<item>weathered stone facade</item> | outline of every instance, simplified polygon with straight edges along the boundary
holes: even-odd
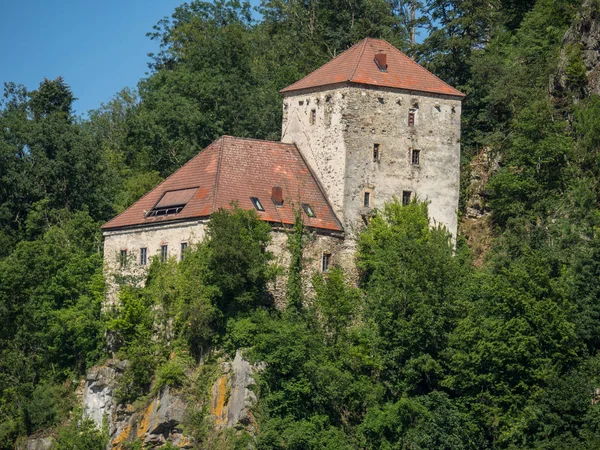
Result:
[[[443,224],[456,237],[458,200],[459,194],[460,132],[461,98],[444,95],[349,84],[341,84],[335,87],[317,88],[307,91],[296,91],[285,94],[283,109],[282,141],[296,144],[320,180],[334,208],[344,225],[347,237],[354,238],[371,209],[380,207],[395,196],[401,200],[404,190],[429,202],[430,217],[435,224]],[[369,192],[369,206],[365,207],[364,193]],[[413,163],[413,150],[419,151],[417,163]],[[414,115],[413,124],[409,124],[409,113]],[[376,144],[378,154],[374,155]]]
[[[161,247],[166,244],[169,258],[181,259],[181,243],[192,245],[200,242],[206,237],[207,221],[194,221],[192,222],[169,223],[148,227],[109,231],[105,232],[104,248],[105,272],[108,277],[124,277],[131,283],[142,283],[152,258],[161,256]],[[306,290],[310,291],[310,277],[321,270],[323,252],[332,255],[331,262],[344,268],[350,274],[354,274],[354,252],[346,245],[342,233],[323,233],[307,230],[306,246],[304,250],[304,278],[307,282]],[[275,263],[282,267],[288,267],[290,260],[290,253],[287,247],[287,240],[290,230],[282,227],[273,227],[271,244],[266,249],[273,253]],[[271,291],[279,305],[284,296],[286,282],[286,278],[283,274],[271,285]],[[110,282],[106,306],[116,304],[116,282]],[[147,248],[147,265],[141,265],[140,254],[142,248]],[[127,251],[127,258],[122,265],[121,251]]]

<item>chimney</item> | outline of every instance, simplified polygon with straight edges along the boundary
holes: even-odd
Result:
[[[273,203],[277,206],[282,206],[283,204],[283,193],[282,188],[278,186],[274,186],[272,189],[272,199]]]
[[[376,63],[380,71],[386,72],[387,70],[387,58],[385,53],[381,52],[376,54],[374,60]]]

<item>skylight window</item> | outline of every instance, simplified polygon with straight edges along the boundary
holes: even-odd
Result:
[[[196,187],[192,188],[169,191],[165,192],[158,202],[156,204],[150,211],[146,213],[146,217],[153,217],[170,215],[179,213],[187,204],[190,201],[197,189]]]
[[[316,216],[315,212],[314,211],[310,205],[306,203],[304,203],[303,202],[302,207],[306,214],[309,218],[315,218]]]
[[[264,208],[262,204],[258,198],[256,197],[249,197],[257,211],[264,211]]]

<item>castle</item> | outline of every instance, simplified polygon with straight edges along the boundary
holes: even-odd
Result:
[[[285,228],[293,224],[295,208],[301,210],[306,224],[316,235],[306,249],[308,270],[327,270],[332,263],[352,267],[357,234],[374,210],[395,197],[406,204],[414,197],[428,201],[431,222],[444,225],[456,237],[459,190],[460,125],[462,93],[442,81],[386,41],[366,38],[299,81],[283,89],[283,117],[281,143],[224,136],[214,142],[129,208],[103,226],[105,263],[110,268],[116,268],[127,257],[142,271],[153,255],[182,258],[187,246],[204,238],[210,214],[236,200],[243,209],[255,209],[261,219],[273,226],[272,250],[284,266],[287,260]]]

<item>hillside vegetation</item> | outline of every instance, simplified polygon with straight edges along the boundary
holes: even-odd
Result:
[[[64,79],[43,80],[35,91],[7,83],[0,109],[0,449],[13,449],[19,439],[46,429],[55,429],[57,449],[104,449],[107,435],[77,417],[74,389],[88,368],[108,358],[107,335],[117,357],[131,360],[119,392],[119,401],[131,404],[163,386],[187,386],[189,367],[214,364],[214,354],[245,348],[252,359],[264,363],[255,413],[260,433],[222,436],[218,448],[297,449],[582,449],[600,448],[600,220],[599,195],[600,99],[589,88],[582,47],[562,40],[568,28],[583,21],[593,23],[600,14],[600,3],[594,0],[434,0],[401,3],[387,0],[324,1],[262,0],[259,21],[252,16],[249,5],[234,1],[184,4],[149,35],[161,44],[161,52],[152,56],[149,76],[81,119],[72,114],[74,95]],[[483,150],[500,161],[482,192],[493,238],[482,263],[475,266],[465,239],[459,237],[455,250],[445,229],[429,229],[426,204],[388,204],[359,236],[360,286],[352,286],[338,268],[313,279],[315,299],[302,297],[302,247],[310,235],[299,220],[289,237],[293,263],[289,270],[287,308],[279,312],[268,300],[267,285],[278,272],[268,251],[269,227],[248,210],[219,211],[211,222],[208,240],[190,249],[183,262],[152,263],[145,288],[123,287],[119,309],[102,313],[104,293],[100,224],[121,211],[221,134],[278,140],[281,121],[281,98],[278,92],[365,36],[381,37],[409,53],[440,77],[465,92],[462,147],[464,167]],[[208,420],[201,410],[188,426],[199,448],[216,448]],[[416,23],[428,31],[423,43],[411,45],[409,28]],[[563,89],[548,88],[560,71]],[[172,324],[173,336],[164,335],[167,324]]]

